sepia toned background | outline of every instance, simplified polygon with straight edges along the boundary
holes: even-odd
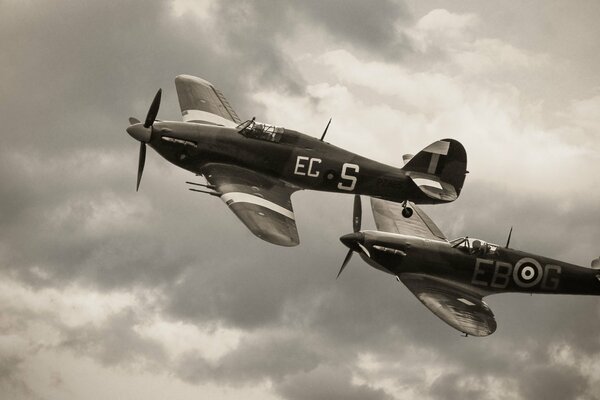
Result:
[[[217,198],[189,193],[184,182],[194,177],[149,151],[139,193],[134,192],[139,144],[126,135],[127,117],[143,118],[158,87],[164,88],[159,119],[181,119],[173,79],[178,73],[204,77],[223,92],[243,120],[252,117],[319,137],[331,116],[328,142],[377,160],[401,167],[403,153],[415,153],[438,138],[458,138],[468,150],[470,172],[459,200],[447,205],[424,207],[448,237],[470,235],[503,245],[513,225],[512,247],[586,266],[600,255],[600,26],[598,1],[459,2],[382,0],[378,1],[218,1],[82,1],[0,0],[0,394],[7,399],[207,398],[218,399],[597,399],[600,392],[600,301],[592,297],[503,294],[486,298],[498,321],[498,331],[488,338],[463,338],[426,309],[394,278],[370,268],[356,256],[338,281],[334,279],[346,250],[337,238],[351,231],[352,196],[304,191],[292,195],[301,245],[284,249],[256,239]],[[364,226],[373,226],[365,198]]]

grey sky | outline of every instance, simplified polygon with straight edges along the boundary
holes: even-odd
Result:
[[[336,145],[391,164],[400,165],[402,154],[415,152],[438,138],[453,137],[466,144],[470,173],[459,201],[426,209],[448,236],[474,235],[503,245],[510,226],[514,226],[512,246],[582,265],[599,256],[600,143],[599,8],[597,1],[504,3],[417,1],[197,1],[55,2],[0,0],[0,114],[4,140],[0,157],[0,391],[13,399],[195,398],[326,399],[471,399],[597,399],[600,392],[600,306],[595,297],[500,295],[487,298],[500,326],[495,334],[485,339],[464,339],[428,312],[406,288],[355,258],[339,280],[334,280],[345,251],[337,238],[351,229],[352,198],[341,195],[301,192],[292,196],[302,245],[296,248],[279,248],[256,239],[219,200],[188,193],[183,182],[193,177],[149,151],[140,192],[134,192],[138,145],[124,131],[129,116],[143,118],[158,86],[164,89],[159,119],[180,119],[173,78],[180,73],[202,76],[223,91],[242,118],[255,117],[318,136],[330,117],[334,117],[327,138]]]

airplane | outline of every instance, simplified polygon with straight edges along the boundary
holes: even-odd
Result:
[[[161,121],[156,119],[160,104],[162,89],[158,90],[143,123],[135,118],[129,118],[130,125],[125,131],[140,143],[136,192],[139,188],[145,162],[147,144],[169,162],[205,178],[207,183],[185,182],[191,185],[190,190],[219,197],[256,236],[268,242],[284,246],[298,246],[299,240],[291,200],[292,192],[303,189],[362,194],[402,203],[404,217],[410,218],[413,212],[408,205],[409,200],[418,204],[434,204],[451,202],[459,197],[465,179],[467,160],[464,147],[457,140],[445,139],[433,143],[414,156],[406,155],[407,163],[402,169],[383,164],[339,148],[324,141],[330,120],[320,139],[292,130],[257,122],[254,118],[242,122],[222,93],[206,80],[188,75],[181,75],[174,78],[183,121]]]
[[[511,227],[506,245],[502,246],[471,237],[462,237],[450,241],[423,210],[413,204],[415,215],[409,219],[401,218],[399,204],[371,197],[371,206],[377,230],[361,230],[362,208],[360,196],[355,195],[353,215],[353,233],[342,236],[340,240],[349,250],[338,273],[338,278],[355,252],[371,266],[396,277],[434,314],[449,325],[467,336],[487,336],[495,332],[497,325],[493,312],[483,300],[485,296],[504,292],[558,294],[600,295],[600,258],[592,260],[591,269],[510,248]]]

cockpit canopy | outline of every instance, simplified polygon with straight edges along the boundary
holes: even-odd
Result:
[[[244,122],[237,126],[238,133],[250,138],[269,141],[277,143],[280,141],[282,136],[284,132],[284,128],[255,121],[254,118]]]
[[[492,255],[496,253],[499,246],[495,244],[485,242],[485,241],[475,238],[466,237],[462,237],[453,240],[450,242],[451,246],[469,254],[488,255]]]

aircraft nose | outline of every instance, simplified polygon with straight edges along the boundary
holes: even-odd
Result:
[[[131,125],[126,129],[127,133],[132,137],[138,141],[146,143],[150,141],[151,137],[151,131],[152,127],[146,128],[140,123],[136,123],[138,124]]]
[[[352,233],[344,235],[340,237],[340,241],[347,247],[354,250],[358,247],[358,244],[364,244],[364,234],[361,232],[354,232],[356,233]]]

